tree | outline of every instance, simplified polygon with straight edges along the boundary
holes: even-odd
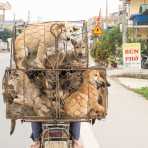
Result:
[[[11,31],[7,29],[2,30],[4,31],[0,31],[0,39],[5,42],[7,42],[7,39],[12,37],[12,31]]]
[[[142,40],[138,41],[141,43],[141,53],[147,55],[148,55],[148,40]]]
[[[114,27],[104,32],[104,34],[99,40],[94,43],[94,46],[91,53],[92,53],[92,56],[97,60],[95,61],[100,62],[102,61],[108,63],[108,61],[110,57],[114,57],[119,56],[116,54],[119,54],[119,51],[117,51],[118,47],[121,47],[122,43],[122,35],[120,31],[119,27]]]

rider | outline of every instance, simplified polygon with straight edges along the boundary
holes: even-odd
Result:
[[[31,148],[40,148],[40,143],[41,145],[40,141],[42,132],[42,123],[38,122],[32,122],[31,124],[32,128],[32,132],[31,137],[33,141],[33,145],[32,143]],[[72,144],[73,148],[81,148],[83,147],[80,142],[79,140],[80,136],[80,122],[74,122],[70,123],[70,133],[72,137],[72,142],[73,140]]]

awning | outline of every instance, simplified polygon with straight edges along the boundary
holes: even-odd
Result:
[[[134,14],[132,16],[131,14],[130,20],[132,20],[134,25],[148,25],[148,15]]]

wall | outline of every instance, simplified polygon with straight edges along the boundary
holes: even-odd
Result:
[[[130,11],[130,15],[134,14],[139,13],[139,9],[141,4],[148,3],[148,0],[131,0]]]

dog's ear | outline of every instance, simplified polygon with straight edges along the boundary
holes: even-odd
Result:
[[[104,79],[106,79],[106,74],[104,70],[99,70],[100,76]]]
[[[105,71],[103,70],[99,70],[100,75],[103,80],[104,80],[104,84],[105,86],[110,87],[112,85],[108,82]]]

